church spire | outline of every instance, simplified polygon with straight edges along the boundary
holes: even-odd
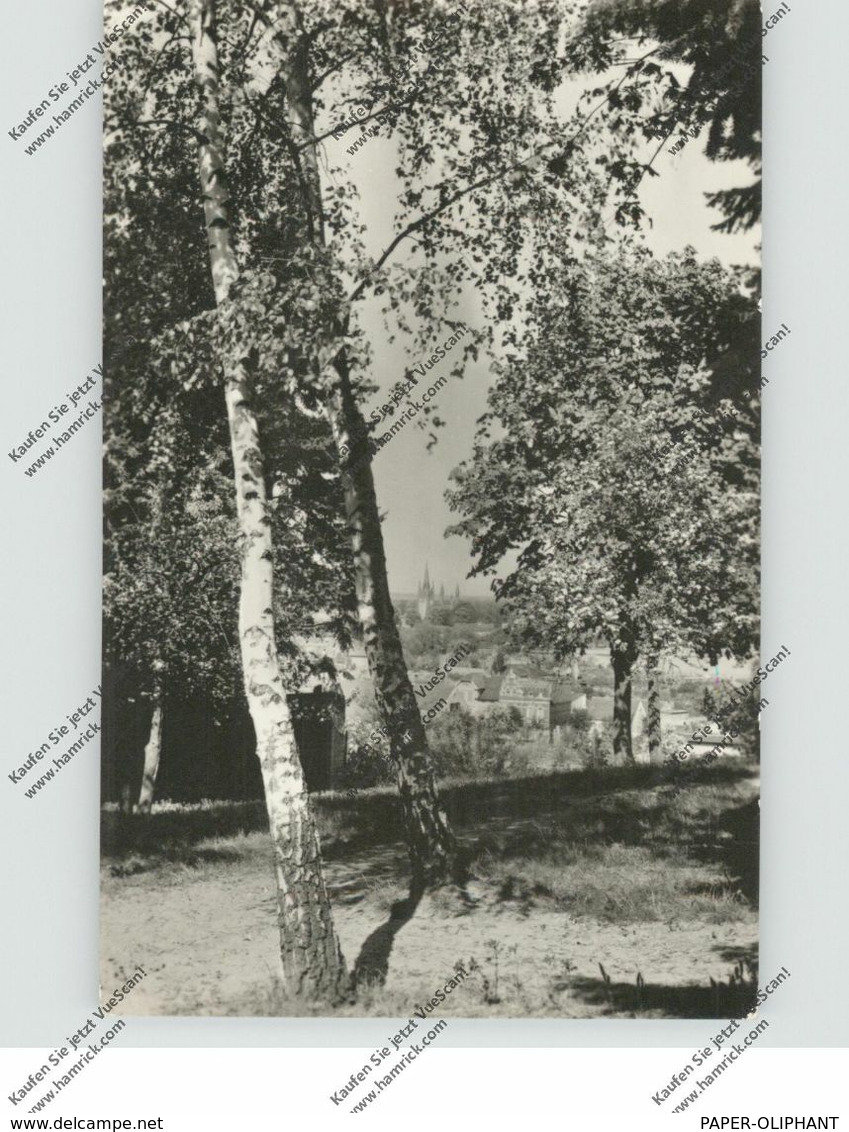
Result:
[[[426,562],[424,577],[423,581],[419,588],[417,601],[419,615],[422,621],[427,620],[430,604],[433,597],[434,591],[430,581],[428,564]]]

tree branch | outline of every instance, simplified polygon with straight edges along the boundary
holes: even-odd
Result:
[[[420,92],[421,88],[417,88],[415,95],[410,100],[401,100],[386,103],[379,109],[363,118],[358,120],[358,124],[369,122],[384,113],[391,112],[412,105],[413,100]],[[302,144],[301,148],[305,148],[310,145],[315,145],[336,133],[339,128],[338,126]],[[354,105],[358,104],[365,105],[368,98],[363,99],[353,97],[346,100],[342,105],[349,104]],[[436,83],[433,87],[425,88],[424,93],[428,94],[430,90],[436,89]],[[385,89],[385,83],[383,87],[378,86],[378,90]],[[376,102],[372,101],[369,105],[374,106]]]
[[[641,172],[632,186],[628,191],[628,195],[625,198],[625,202],[636,199],[637,191],[645,176],[649,169],[653,167],[654,161],[676,131],[672,130],[662,140],[648,162],[641,165]],[[616,211],[604,225],[605,229],[615,217]]]
[[[356,125],[363,125],[386,113],[393,113],[397,107],[406,107],[407,103],[401,102],[385,104],[373,113],[368,114],[362,118],[357,118]],[[316,137],[312,138],[298,146],[299,149],[305,149],[312,145],[316,145],[327,138],[335,135],[341,127],[337,126]],[[351,99],[350,102],[355,103],[364,104],[361,100]]]
[[[311,85],[311,93],[315,93],[327,77],[341,68],[344,64],[357,55],[357,51],[352,51],[327,70],[317,78],[313,78]]]
[[[518,161],[457,191],[440,205],[419,217],[396,235],[378,259],[374,266],[362,277],[349,298],[350,303],[356,301],[363,292],[369,280],[383,265],[402,241],[445,212],[459,200],[480,188],[485,187],[516,171],[528,162],[553,146],[557,146],[564,150],[573,145],[584,131],[596,113],[608,102],[613,93],[621,87],[632,71],[628,71],[582,121],[581,125],[574,135],[564,143],[557,139],[544,144]],[[657,48],[644,55],[643,59],[648,58]]]
[[[153,0],[153,2],[158,4],[172,14],[178,22],[187,23],[186,18],[172,8],[163,0]]]
[[[122,126],[118,126],[114,132],[118,132],[123,129],[132,129],[147,126],[163,125],[174,129],[178,129],[191,134],[196,142],[202,144],[207,141],[206,137],[198,131],[195,127],[174,119],[163,118],[159,119],[139,119],[133,122],[128,123]]]
[[[189,40],[188,35],[179,35],[175,32],[158,51],[153,63],[148,70],[141,100],[141,104],[144,104],[150,91],[151,82],[155,76],[164,54],[171,45],[176,41],[184,40]]]
[[[254,8],[252,19],[246,36],[240,48],[234,54],[237,58],[241,58],[243,62],[250,42],[260,18],[258,10]]]

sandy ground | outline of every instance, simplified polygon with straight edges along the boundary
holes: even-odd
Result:
[[[367,1011],[386,1015],[395,1001],[400,1015],[445,983],[457,963],[476,961],[481,969],[445,1006],[443,1013],[459,1016],[499,1015],[622,1016],[722,1016],[725,1004],[711,1001],[707,989],[694,1008],[689,988],[727,980],[737,955],[753,951],[758,934],[755,911],[735,922],[641,922],[618,925],[569,914],[543,902],[532,909],[502,897],[479,882],[471,882],[471,903],[429,896],[395,936],[389,960],[382,1008]],[[174,867],[119,877],[104,869],[102,911],[102,989],[106,995],[140,964],[149,975],[121,1005],[132,1015],[241,1014],[278,1013],[271,1004],[277,969],[274,881],[269,855],[259,852],[245,858],[223,848],[200,868]],[[346,958],[351,966],[371,933],[387,922],[389,902],[406,895],[396,880],[406,869],[402,846],[363,851],[353,860],[326,865],[335,919]],[[493,940],[498,940],[498,986],[495,982]],[[638,972],[647,987],[636,989]],[[612,983],[602,981],[600,963]]]

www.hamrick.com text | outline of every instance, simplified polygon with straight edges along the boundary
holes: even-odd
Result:
[[[70,727],[62,723],[53,728],[42,745],[31,752],[18,768],[6,774],[12,784],[17,784],[24,780],[32,769],[53,749],[65,743],[69,735],[74,735],[74,740],[60,756],[52,759],[53,765],[40,776],[25,793],[28,798],[34,797],[61,769],[69,764],[72,760],[100,730],[99,722],[87,721],[83,728],[82,720],[94,710],[101,696],[101,687],[99,684],[81,705],[72,713],[66,716]]]
[[[83,397],[95,388],[98,378],[102,378],[102,364],[94,367],[90,375],[77,385],[75,389],[66,394],[66,398],[50,409],[45,420],[30,430],[22,442],[7,452],[9,459],[14,463],[20,462],[37,443],[49,432],[52,444],[30,465],[24,469],[26,476],[32,477],[82,428],[84,424],[98,412],[102,404],[102,400],[88,399],[77,416],[70,418],[70,414],[80,407]]]

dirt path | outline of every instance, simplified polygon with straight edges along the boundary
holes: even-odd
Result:
[[[445,1008],[446,1014],[593,1017],[605,1013],[650,1016],[723,1013],[704,994],[694,1008],[682,989],[727,979],[736,955],[754,948],[758,934],[754,913],[736,922],[631,923],[620,926],[541,906],[531,910],[475,882],[469,888],[477,903],[467,905],[438,896],[426,899],[395,937],[385,986],[366,1013],[403,1015],[445,983],[457,963],[476,961],[481,970]],[[169,866],[125,877],[104,872],[102,910],[102,986],[106,994],[140,963],[149,974],[123,1005],[128,1013],[147,1015],[278,1014],[275,992],[277,966],[274,880],[264,837],[258,834],[243,839],[242,853],[213,852],[200,868]],[[398,882],[407,865],[401,846],[364,852],[349,861],[328,863],[327,870],[337,926],[348,962],[352,965],[368,936],[386,921],[390,902],[407,894]],[[636,987],[638,971],[648,988],[640,993]],[[601,981],[600,963],[612,982]]]

